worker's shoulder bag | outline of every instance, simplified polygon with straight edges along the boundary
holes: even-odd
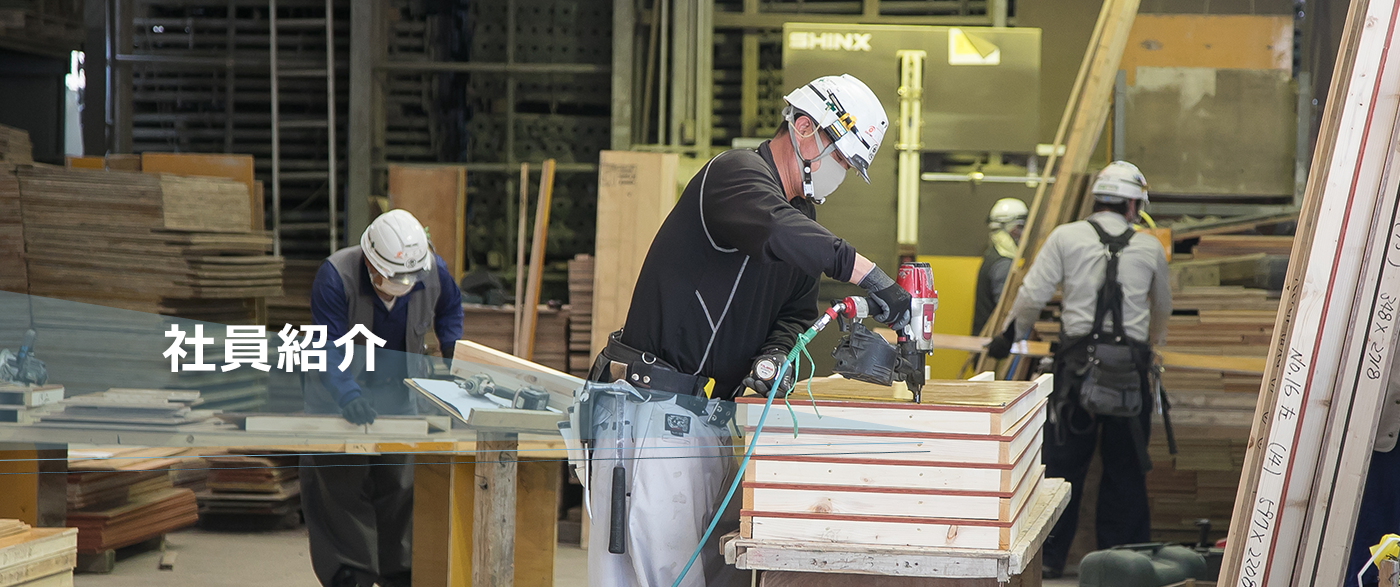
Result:
[[[1123,325],[1122,288],[1118,278],[1118,269],[1121,253],[1135,233],[1131,226],[1121,235],[1110,235],[1098,224],[1090,221],[1102,243],[1108,247],[1104,282],[1098,291],[1093,327],[1085,341],[1087,360],[1076,374],[1082,377],[1079,393],[1079,404],[1090,414],[1125,417],[1136,417],[1143,408],[1144,395],[1142,373],[1150,354],[1145,344],[1132,340],[1126,335]],[[1112,331],[1105,331],[1105,319],[1111,315],[1112,319]]]

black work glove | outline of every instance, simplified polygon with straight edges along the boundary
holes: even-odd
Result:
[[[377,413],[371,405],[369,401],[363,397],[357,397],[346,404],[342,409],[342,417],[349,422],[356,425],[374,424]]]
[[[909,324],[912,299],[908,292],[899,286],[878,267],[873,267],[858,285],[870,293],[872,318],[888,325],[897,332]]]
[[[793,367],[789,367],[780,383],[775,386],[774,381],[778,370],[786,359],[785,355],[776,350],[772,350],[755,358],[751,374],[742,381],[743,385],[766,397],[772,393],[776,393],[775,398],[782,398],[793,388],[795,380]]]
[[[986,352],[988,357],[999,360],[1008,357],[1014,341],[1015,333],[1015,325],[1014,321],[1003,333],[993,338],[986,347]]]

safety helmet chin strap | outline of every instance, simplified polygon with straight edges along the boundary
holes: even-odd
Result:
[[[788,132],[795,156],[798,161],[802,176],[802,186],[803,196],[812,200],[818,204],[823,203],[825,198],[816,198],[811,178],[812,162],[824,157],[837,148],[834,140],[814,157],[809,159],[804,157],[799,146],[795,124],[796,118],[801,115],[790,106],[785,109],[784,116],[788,124]],[[813,130],[813,137],[819,133],[821,129]],[[818,145],[820,145],[820,139],[818,139]]]

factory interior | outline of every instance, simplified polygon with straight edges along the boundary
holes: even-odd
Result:
[[[1388,463],[1400,424],[1394,297],[1400,295],[1400,63],[1399,0],[0,0],[0,587],[255,586],[503,587],[752,585],[756,587],[1342,585],[1400,586],[1400,536],[1400,502],[1400,461]]]

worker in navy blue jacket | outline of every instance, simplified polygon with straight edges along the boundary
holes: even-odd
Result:
[[[311,291],[311,308],[314,324],[327,326],[326,341],[335,341],[360,324],[385,342],[382,349],[373,349],[356,339],[356,348],[327,345],[326,371],[303,376],[305,411],[309,414],[339,414],[353,424],[372,424],[378,414],[415,415],[417,402],[402,380],[408,377],[422,377],[430,374],[430,354],[439,354],[447,362],[462,331],[463,314],[459,290],[442,259],[432,252],[425,230],[409,212],[396,209],[378,217],[363,234],[360,244],[333,253],[319,269]],[[313,568],[320,582],[327,587],[370,586],[409,587],[411,579],[412,459],[411,455],[303,455],[300,472],[302,505],[309,534]],[[427,329],[433,328],[441,348],[426,349]],[[344,372],[338,369],[347,350],[353,351],[351,363]],[[373,371],[366,368],[366,351],[376,352]]]

